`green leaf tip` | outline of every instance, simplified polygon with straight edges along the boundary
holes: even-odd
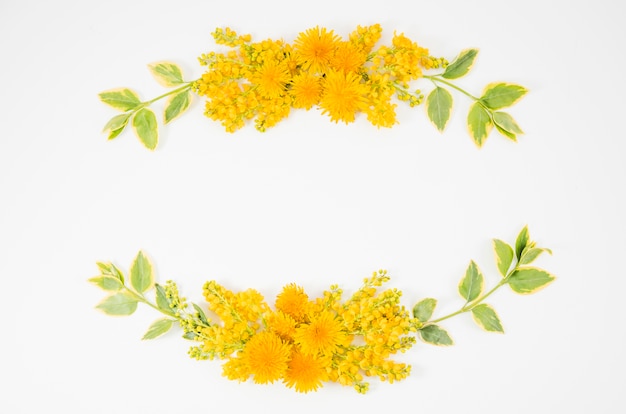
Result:
[[[444,329],[437,325],[428,325],[418,331],[421,339],[425,342],[433,345],[442,346],[450,346],[454,344],[453,340],[448,333]]]
[[[463,50],[455,60],[450,64],[446,68],[442,76],[443,78],[450,79],[456,79],[461,77],[467,74],[473,65],[476,57],[478,53],[478,49],[472,48],[474,49],[469,49]]]

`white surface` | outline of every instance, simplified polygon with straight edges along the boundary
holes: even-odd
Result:
[[[544,413],[623,412],[626,408],[622,395],[626,368],[623,299],[626,289],[623,260],[626,243],[624,96],[624,6],[617,1],[445,1],[416,1],[412,12],[400,1],[231,2],[111,1],[103,2],[61,1],[3,1],[0,5],[2,97],[0,101],[0,268],[3,321],[0,360],[0,411],[4,413],[73,412],[89,413],[210,412],[221,406],[232,412],[261,411],[310,413],[349,407],[357,413],[411,409],[421,412]],[[478,261],[490,285],[497,279],[490,238],[511,241],[525,223],[534,239],[555,252],[538,263],[558,276],[558,281],[538,294],[522,298],[503,288],[490,301],[503,319],[506,335],[484,334],[466,314],[445,323],[457,344],[448,350],[420,344],[398,359],[413,364],[412,377],[394,385],[374,381],[366,397],[334,384],[304,396],[278,385],[239,384],[222,378],[220,362],[197,362],[186,357],[187,344],[175,331],[154,342],[139,341],[143,331],[157,316],[145,307],[129,318],[110,318],[93,309],[104,294],[85,281],[97,273],[95,261],[112,261],[127,270],[136,252],[143,248],[155,264],[158,280],[176,279],[190,301],[201,301],[201,283],[214,278],[234,290],[255,287],[271,301],[283,283],[298,282],[313,295],[337,282],[349,292],[374,269],[388,268],[392,276],[390,286],[403,289],[407,307],[426,295],[440,299],[441,315],[461,305],[455,289],[470,259]],[[526,132],[516,145],[493,133],[482,150],[475,149],[463,126],[469,102],[455,94],[455,110],[446,134],[438,135],[422,110],[399,109],[399,126],[378,131],[362,119],[352,125],[334,125],[315,111],[297,113],[263,135],[250,126],[231,136],[202,114],[202,101],[196,100],[188,114],[162,130],[161,144],[154,154],[145,150],[129,130],[112,143],[99,131],[115,112],[99,102],[96,93],[117,86],[131,86],[145,98],[162,93],[145,66],[160,59],[178,62],[192,79],[202,73],[195,57],[216,48],[209,34],[217,27],[229,26],[256,39],[283,37],[287,42],[309,27],[321,24],[345,36],[356,26],[381,23],[388,41],[395,29],[450,60],[463,48],[481,48],[473,73],[459,82],[476,94],[492,80],[525,84],[531,92],[511,110]]]

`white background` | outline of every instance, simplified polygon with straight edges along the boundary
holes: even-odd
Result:
[[[5,1],[0,2],[0,125],[0,288],[2,319],[0,349],[0,411],[4,413],[74,412],[86,413],[247,412],[316,412],[346,408],[359,412],[388,412],[408,409],[421,412],[542,413],[623,413],[626,370],[624,320],[626,228],[626,179],[624,6],[618,1],[354,1],[283,2],[279,1]],[[483,333],[466,314],[443,323],[456,341],[455,347],[439,348],[420,343],[398,359],[414,366],[409,379],[392,385],[374,380],[367,396],[331,383],[316,393],[299,394],[279,384],[264,386],[224,380],[219,361],[196,362],[185,355],[189,345],[176,330],[153,342],[139,339],[157,315],[142,306],[132,317],[110,318],[93,308],[105,295],[86,280],[97,274],[96,261],[111,261],[126,270],[141,248],[153,261],[159,282],[174,278],[190,301],[201,302],[202,283],[212,278],[234,290],[256,288],[271,302],[283,284],[297,281],[314,297],[334,282],[351,293],[372,270],[387,268],[408,306],[427,295],[439,299],[439,316],[462,305],[455,289],[471,258],[477,261],[491,287],[498,279],[490,239],[512,241],[526,223],[534,240],[555,252],[536,263],[559,277],[554,284],[532,296],[518,296],[505,287],[489,299],[504,323],[505,335]],[[451,122],[443,135],[428,122],[423,108],[398,108],[399,125],[379,131],[362,118],[349,125],[332,123],[317,111],[298,111],[263,135],[250,126],[231,135],[203,115],[203,102],[197,98],[187,114],[161,130],[161,143],[155,152],[146,151],[129,130],[110,143],[100,129],[115,112],[98,101],[97,93],[115,87],[132,87],[145,99],[163,93],[145,66],[160,59],[177,62],[191,80],[203,73],[195,57],[217,49],[209,33],[226,25],[257,40],[281,37],[290,43],[301,31],[320,24],[345,37],[356,25],[382,24],[385,44],[396,29],[449,61],[464,47],[481,49],[472,73],[458,82],[477,95],[488,82],[505,81],[526,85],[531,92],[510,110],[526,132],[516,144],[493,133],[482,150],[475,147],[464,128],[469,101],[457,93]],[[428,91],[432,86],[424,80],[414,85]]]

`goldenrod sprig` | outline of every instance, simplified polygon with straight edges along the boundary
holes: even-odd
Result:
[[[502,277],[498,283],[484,294],[484,277],[478,265],[472,260],[458,286],[458,292],[465,301],[460,309],[447,315],[432,319],[432,315],[437,303],[436,299],[426,298],[418,302],[413,309],[413,314],[417,321],[418,331],[421,339],[425,342],[437,345],[447,346],[453,344],[452,338],[438,323],[460,314],[471,312],[473,319],[482,329],[492,332],[504,332],[499,316],[493,308],[484,301],[502,286],[507,285],[515,292],[521,294],[531,294],[543,288],[556,278],[545,270],[529,266],[541,253],[546,252],[551,254],[551,249],[537,247],[535,242],[530,239],[527,225],[518,234],[514,247],[499,239],[493,239],[494,249],[498,270]]]

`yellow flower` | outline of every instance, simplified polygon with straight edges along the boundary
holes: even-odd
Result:
[[[308,295],[304,292],[303,288],[292,283],[284,287],[282,291],[277,297],[275,304],[276,309],[290,316],[297,322],[303,322],[307,316],[309,305]]]
[[[276,311],[278,312],[273,312],[267,316],[267,323],[268,329],[283,339],[288,341],[292,341],[296,330],[296,321],[290,316],[280,311]]]
[[[290,355],[291,346],[285,343],[276,335],[270,332],[260,332],[252,337],[243,350],[243,361],[249,371],[253,376],[253,382],[261,384],[270,383],[282,378],[286,370]]]
[[[305,72],[294,77],[291,89],[291,92],[294,98],[293,106],[296,108],[303,108],[308,110],[319,102],[322,92],[322,88],[320,78],[307,72]]]
[[[353,44],[349,42],[341,42],[336,49],[334,55],[331,60],[330,64],[332,68],[346,72],[358,72],[365,62],[367,57],[366,54],[361,51]]]
[[[286,66],[279,64],[274,60],[269,60],[264,63],[256,74],[252,77],[251,81],[258,85],[260,95],[267,98],[276,98],[285,92],[285,87],[290,79],[288,68]]]
[[[297,54],[299,63],[304,70],[308,70],[312,73],[320,73],[324,72],[334,54],[334,51],[340,39],[332,30],[328,32],[326,28],[320,28],[317,26],[299,34],[294,43],[294,48]]]
[[[306,393],[310,391],[315,391],[322,386],[322,382],[327,380],[326,367],[324,360],[313,355],[302,353],[296,349],[292,354],[288,367],[284,377],[284,383],[290,388],[294,388],[298,392]]]
[[[364,96],[367,91],[367,87],[360,83],[360,76],[354,73],[344,73],[340,71],[330,70],[326,74],[323,86],[324,90],[320,104],[320,107],[323,109],[322,114],[328,114],[333,122],[343,121],[347,124],[354,121],[356,112],[361,111],[367,108],[366,100]]]
[[[333,313],[327,311],[319,314],[308,324],[304,324],[296,329],[295,341],[303,352],[307,354],[316,354],[320,353],[326,355],[330,354],[340,345],[346,342],[347,336],[342,330],[340,319],[337,319]]]

